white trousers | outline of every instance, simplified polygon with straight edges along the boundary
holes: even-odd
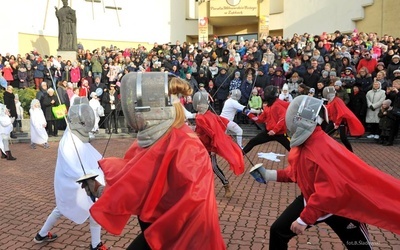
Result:
[[[61,213],[57,207],[56,206],[48,217],[42,228],[39,232],[39,235],[43,237],[47,235],[50,230],[51,232],[51,230],[58,220],[62,215]],[[90,225],[91,239],[91,243],[92,247],[96,247],[101,241],[101,227],[90,215],[89,219]]]
[[[243,131],[239,125],[233,121],[230,121],[227,125],[227,131],[233,132],[236,136],[236,139],[238,144],[242,149],[242,137]]]

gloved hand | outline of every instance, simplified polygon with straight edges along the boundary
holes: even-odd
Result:
[[[11,123],[14,123],[15,119],[15,117],[10,117]]]
[[[375,108],[371,105],[368,107],[373,111],[375,111]]]
[[[97,180],[93,179],[90,179],[83,181],[81,185],[81,188],[85,189],[86,192],[88,196],[94,195],[97,199],[98,198],[102,195],[104,187],[104,186],[100,184]]]
[[[276,181],[277,179],[277,171],[275,170],[266,170],[262,165],[258,164],[257,164],[250,170],[250,174],[254,177],[257,182],[267,184],[269,180],[270,181]]]
[[[276,158],[279,156],[286,156],[282,154],[277,154],[272,152],[266,153],[261,153],[263,152],[259,153],[258,152],[258,157],[261,158],[262,158],[276,162],[280,162],[280,159]]]
[[[261,113],[261,110],[257,110],[252,108],[250,109],[250,113],[257,114],[257,115]]]
[[[245,107],[242,112],[247,116],[251,113],[251,110],[246,107]]]

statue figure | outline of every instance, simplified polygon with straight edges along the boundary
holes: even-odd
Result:
[[[76,15],[75,10],[68,6],[68,0],[62,0],[63,4],[63,7],[59,9],[55,7],[56,12],[55,13],[58,20],[59,31],[58,40],[59,44],[58,51],[76,51],[77,47],[76,21]]]

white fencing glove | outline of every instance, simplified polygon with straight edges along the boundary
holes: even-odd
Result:
[[[281,160],[276,157],[281,156],[286,156],[282,154],[277,154],[272,152],[266,153],[264,153],[260,152],[259,154],[258,152],[258,157],[261,158],[262,158],[272,161],[276,162],[280,162]]]

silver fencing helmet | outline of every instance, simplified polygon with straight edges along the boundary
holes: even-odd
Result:
[[[67,121],[71,130],[79,132],[80,135],[86,136],[93,128],[95,124],[95,115],[93,110],[90,106],[87,97],[76,97],[73,104],[70,107],[68,111]]]
[[[143,147],[147,147],[151,145],[163,135],[167,132],[175,120],[176,114],[175,109],[172,104],[170,97],[168,93],[169,87],[169,76],[167,72],[150,72],[146,73],[138,72],[132,72],[123,76],[121,83],[121,102],[122,108],[126,121],[134,130],[138,131],[137,137],[139,146]]]
[[[239,99],[240,101],[241,95],[241,91],[238,89],[233,89],[235,90],[231,90],[231,98],[238,101]]]
[[[319,99],[306,95],[300,95],[294,99],[290,104],[286,112],[286,124],[288,133],[291,138],[290,143],[291,148],[298,146],[304,143],[313,132],[319,121],[319,114],[323,105],[323,100]]]
[[[193,99],[193,107],[198,113],[203,114],[207,111],[209,106],[208,99],[208,92],[204,90],[205,91],[199,91],[194,94]]]
[[[323,97],[329,101],[332,101],[334,98],[336,94],[336,91],[334,87],[332,86],[328,86],[323,89]]]

